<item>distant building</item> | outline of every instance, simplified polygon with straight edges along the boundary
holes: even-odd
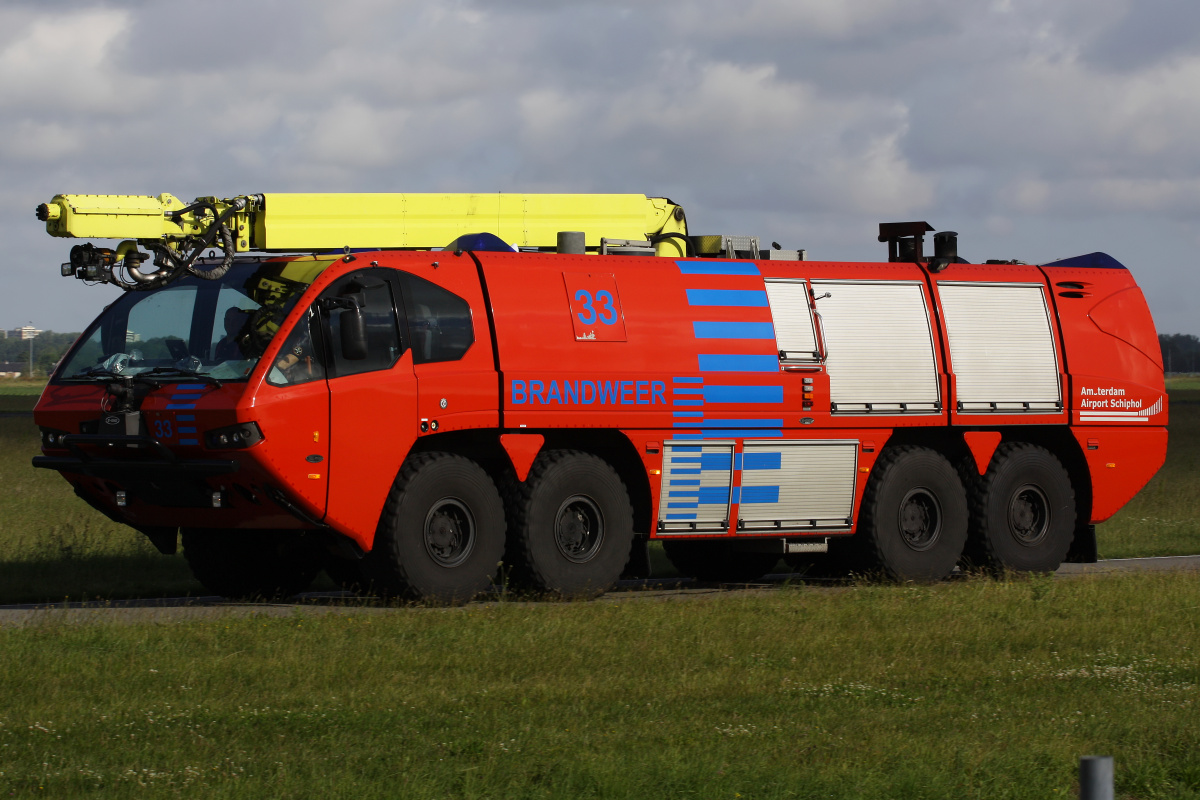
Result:
[[[7,378],[20,378],[23,370],[28,366],[20,362],[0,362],[0,377]]]
[[[5,338],[12,337],[24,340],[34,339],[44,331],[35,328],[31,325],[27,325],[16,329],[5,331]]]

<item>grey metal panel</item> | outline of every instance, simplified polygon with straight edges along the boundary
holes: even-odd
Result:
[[[789,280],[765,279],[765,286],[773,319],[777,344],[786,361],[816,361],[818,349],[812,317],[808,287],[804,280]]]
[[[850,440],[820,440],[822,441],[745,443],[742,459],[741,502],[739,512],[739,529],[745,532],[762,532],[766,530],[846,529],[851,526],[857,470],[858,441]]]
[[[658,527],[660,533],[689,533],[695,531],[726,531],[728,526],[733,470],[733,454],[734,446],[732,442],[669,441],[664,443],[662,481],[659,506]]]
[[[956,398],[964,410],[1026,410],[1058,409],[1061,401],[1058,364],[1044,287],[1037,284],[990,284],[941,282],[938,286],[950,351],[951,368],[956,377]]]
[[[940,408],[940,395],[929,313],[920,282],[813,281],[814,293],[819,297],[826,292],[830,295],[816,302],[827,350],[826,366],[830,379],[831,400],[839,413],[861,413],[870,411],[930,413]]]

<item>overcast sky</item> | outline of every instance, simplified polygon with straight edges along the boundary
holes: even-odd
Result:
[[[1034,263],[1100,250],[1126,263],[1146,292],[1160,332],[1200,333],[1200,225],[1200,4],[1173,0],[702,0],[629,4],[528,0],[489,3],[386,0],[212,0],[196,3],[6,0],[0,11],[0,228],[7,247],[7,289],[0,293],[0,326],[80,331],[118,292],[58,276],[72,242],[47,236],[32,211],[57,193],[174,194],[182,199],[278,191],[634,192],[669,197],[686,207],[692,233],[756,234],[824,260],[883,260],[887,249],[875,239],[880,221],[920,220],[960,233],[960,254],[973,260],[1015,258]]]

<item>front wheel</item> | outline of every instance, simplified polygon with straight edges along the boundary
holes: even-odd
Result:
[[[864,544],[879,568],[892,579],[900,581],[935,581],[947,577],[953,570],[963,551],[967,536],[968,514],[966,494],[957,472],[946,458],[932,449],[914,446],[900,446],[886,450],[875,466],[865,492],[858,534],[865,537]]]
[[[453,604],[466,602],[489,587],[503,555],[505,531],[504,507],[493,481],[479,465],[467,458],[449,453],[422,453],[406,459],[386,501],[373,548],[362,561],[363,572],[378,591],[411,599]]]
[[[1024,572],[1052,572],[1058,569],[1071,546],[1076,518],[1075,497],[1069,476],[1057,458],[1044,448],[1028,443],[1005,443],[998,448],[985,475],[972,484],[971,538],[968,550],[972,561],[991,569]]]
[[[630,556],[633,537],[633,514],[627,490],[616,471],[600,457],[578,451],[558,450],[539,454],[526,480],[513,486],[508,501],[513,530],[506,562],[512,565],[511,579],[517,586],[566,597],[592,597],[603,593],[618,580]]]

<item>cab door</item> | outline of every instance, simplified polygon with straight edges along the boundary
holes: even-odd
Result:
[[[399,286],[391,270],[369,267],[346,275],[328,287],[318,302],[328,348],[330,413],[329,491],[326,523],[351,536],[365,548],[369,548],[392,482],[418,433],[416,378],[413,371],[412,352],[401,333],[405,327],[399,304]],[[351,316],[361,312],[365,334],[365,351],[354,352]]]

